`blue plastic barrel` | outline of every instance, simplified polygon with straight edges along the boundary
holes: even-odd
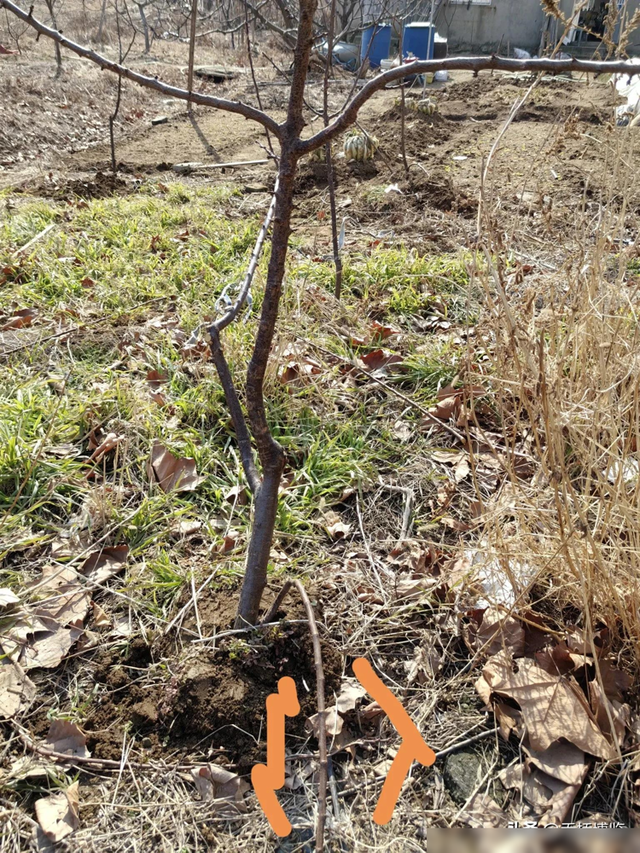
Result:
[[[435,27],[426,22],[413,22],[405,25],[403,35],[403,58],[406,58],[409,54],[413,54],[417,59],[424,60],[433,58],[434,45]]]
[[[365,29],[362,34],[361,49],[360,56],[362,62],[368,57],[369,64],[373,67],[379,67],[382,59],[386,59],[389,55],[391,36],[391,26],[386,24],[372,25]]]

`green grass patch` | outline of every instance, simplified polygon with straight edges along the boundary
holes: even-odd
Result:
[[[17,582],[15,542],[45,554],[54,537],[84,533],[92,542],[106,533],[109,543],[127,542],[133,570],[123,589],[145,602],[155,614],[167,614],[191,575],[192,547],[177,534],[183,521],[199,521],[198,541],[208,556],[197,563],[202,573],[214,562],[221,567],[215,583],[235,582],[242,565],[251,513],[249,502],[230,500],[229,493],[244,480],[234,433],[215,368],[208,359],[184,348],[190,335],[206,344],[206,325],[220,310],[216,304],[227,287],[230,298],[245,272],[261,219],[238,212],[232,187],[194,189],[173,184],[164,189],[150,183],[134,194],[72,204],[21,203],[0,220],[1,313],[6,317],[25,306],[37,310],[31,332],[44,336],[78,325],[71,336],[29,346],[9,358],[0,376],[0,506],[5,515],[0,534],[1,575],[7,583]],[[326,381],[286,389],[271,372],[266,389],[269,422],[287,457],[287,482],[279,503],[277,529],[292,554],[286,569],[328,559],[317,546],[311,556],[302,546],[320,536],[319,511],[338,502],[345,490],[374,482],[381,471],[395,472],[407,452],[390,429],[391,408],[404,407],[377,386],[363,382],[342,383],[336,366],[326,366]],[[390,316],[398,326],[416,316],[428,316],[435,306],[467,310],[469,283],[466,256],[422,257],[410,250],[380,247],[368,254],[345,256],[343,311],[361,321]],[[386,379],[425,405],[457,371],[458,348],[429,334],[405,339],[402,371]],[[254,281],[254,304],[224,335],[225,351],[241,391],[252,346],[269,251],[262,258]],[[279,333],[288,335],[307,285],[332,288],[332,265],[307,261],[292,252]],[[151,449],[159,440],[176,456],[193,458],[201,481],[196,491],[163,493],[148,469]],[[323,345],[349,359],[357,355],[348,339],[328,327],[321,330]],[[97,463],[90,461],[94,436],[119,435],[118,448]],[[219,560],[224,533],[232,528],[242,546]],[[146,374],[153,369],[161,375],[160,400],[152,398]],[[51,223],[54,227],[17,260],[14,252]],[[415,411],[403,417],[418,423]]]

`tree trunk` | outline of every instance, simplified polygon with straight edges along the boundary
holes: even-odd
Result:
[[[284,453],[281,446],[271,435],[266,417],[263,392],[263,383],[274,334],[284,278],[292,209],[297,158],[288,148],[292,142],[283,140],[283,149],[280,163],[278,188],[272,236],[272,246],[261,316],[252,358],[248,367],[246,389],[248,417],[262,468],[263,478],[255,496],[254,515],[243,584],[236,622],[237,627],[256,623],[259,613],[260,602],[266,585],[268,564],[276,521],[279,487],[285,461]]]
[[[148,24],[146,16],[144,9],[144,5],[138,3],[138,7],[143,31],[145,46],[144,53],[147,54],[150,52],[151,44]]]
[[[188,89],[190,96],[193,92],[194,61],[195,57],[195,48],[196,30],[197,16],[198,0],[192,0],[190,27],[189,56],[188,59]],[[192,102],[189,100],[187,108],[188,113],[192,114]]]
[[[300,20],[294,54],[293,73],[286,122],[280,126],[281,153],[278,176],[278,186],[271,243],[272,247],[260,320],[246,380],[247,412],[253,438],[257,448],[263,474],[263,480],[255,496],[254,519],[247,557],[246,569],[236,621],[238,627],[256,623],[262,594],[266,585],[267,570],[277,511],[278,491],[285,460],[283,449],[271,434],[266,417],[263,392],[264,379],[277,321],[289,241],[294,193],[294,181],[300,152],[300,135],[304,126],[304,93],[312,44],[313,19],[317,6],[316,0],[303,0],[300,4]]]
[[[96,42],[102,43],[103,39],[103,31],[106,19],[106,14],[107,0],[102,0],[102,3],[98,31],[95,38]]]
[[[59,78],[62,73],[62,56],[59,43],[55,42],[56,71],[55,79]],[[46,4],[49,12],[53,28],[57,30],[58,28],[54,6],[55,0],[46,0]]]

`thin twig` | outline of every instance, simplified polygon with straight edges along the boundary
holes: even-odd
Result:
[[[491,729],[479,733],[471,737],[453,744],[436,753],[436,760],[442,759],[450,754],[473,744],[490,736],[495,735],[495,729]]]
[[[256,495],[260,485],[260,477],[254,457],[250,434],[230,370],[220,343],[220,332],[235,320],[247,300],[269,227],[274,215],[279,183],[276,179],[273,195],[266,215],[257,237],[246,274],[235,302],[224,315],[213,323],[209,329],[212,345],[212,355],[231,415],[235,430],[244,472],[252,494]]]
[[[109,770],[120,771],[122,764],[122,760],[113,760],[84,756],[71,755],[66,753],[61,753],[33,741],[26,730],[15,721],[10,721],[20,739],[28,749],[36,754],[54,761],[67,764],[81,768],[92,768],[98,770]],[[165,772],[190,769],[201,766],[206,762],[182,762],[175,764],[168,764],[164,762],[132,762],[127,759],[127,763],[130,767],[140,770],[161,770]]]
[[[340,301],[341,294],[343,267],[340,253],[341,249],[337,227],[337,210],[335,188],[335,178],[331,146],[331,141],[327,141],[325,148],[325,154],[327,181],[327,185],[329,196],[333,254],[334,258],[335,274],[334,295],[336,299]],[[327,54],[324,72],[323,91],[323,119],[325,127],[329,125],[329,103],[328,99],[329,87],[329,77],[332,66],[336,8],[336,0],[331,0],[329,13],[330,17],[327,39]]]
[[[0,351],[0,357],[4,357],[26,349],[32,349],[50,341],[102,323],[114,320],[113,313],[63,330],[36,340],[31,341],[8,350]],[[173,298],[173,294],[169,294],[162,296],[154,297],[132,307],[130,310],[136,310],[149,304],[169,298]]]
[[[272,623],[283,601],[293,584],[291,580],[286,580],[276,597],[263,618],[259,623],[261,626],[268,623]]]
[[[321,645],[314,612],[306,590],[300,580],[295,580],[295,585],[301,597],[307,613],[313,646],[316,672],[319,760],[318,797],[319,801],[315,843],[317,853],[321,853],[324,849],[324,833],[326,818],[326,806],[328,765],[326,731],[324,674],[322,662]]]
[[[215,321],[212,325],[220,334],[230,323],[234,321],[247,299],[258,262],[260,258],[268,230],[275,212],[279,182],[277,178],[276,180],[271,201],[264,220],[257,237],[244,280],[243,281],[236,301],[221,318]]]
[[[23,253],[28,249],[35,243],[45,236],[55,227],[55,223],[51,223],[42,230],[32,238],[24,245],[22,247],[15,251],[14,255],[18,255]]]
[[[245,4],[245,18],[244,22],[247,46],[247,52],[254,89],[259,107],[262,111],[263,107],[260,92],[256,76],[251,47],[249,23],[248,6]],[[268,128],[265,129],[268,147],[272,156],[276,158]]]
[[[372,571],[376,579],[382,595],[385,599],[385,591],[378,568],[366,535],[360,505],[360,496],[356,493],[356,510],[360,532]],[[388,577],[393,577],[393,572],[385,567],[383,568]]]
[[[187,162],[175,164],[171,169],[178,173],[188,173],[194,171],[203,171],[254,165],[259,165],[269,163],[272,158],[262,158],[253,160],[239,161],[232,161],[221,163],[211,163]]]
[[[164,630],[164,634],[167,634],[178,622],[183,615],[187,612],[191,605],[195,601],[202,590],[208,585],[218,572],[216,568],[203,583],[199,586],[194,595],[192,600],[188,601],[180,610],[176,616],[171,621]],[[200,637],[202,640],[202,636],[200,633]]]
[[[229,367],[222,349],[217,324],[213,324],[210,329],[210,335],[212,344],[211,349],[212,357],[224,392],[226,401],[229,408],[235,431],[243,467],[248,484],[253,495],[257,493],[260,483],[260,476],[255,461],[250,435],[242,408]]]

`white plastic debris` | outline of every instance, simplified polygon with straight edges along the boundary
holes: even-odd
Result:
[[[484,550],[469,550],[463,555],[470,561],[473,571],[473,575],[479,582],[484,594],[476,603],[475,607],[484,608],[492,606],[501,605],[509,608],[514,606],[519,597],[523,594],[535,579],[538,572],[538,568],[528,563],[513,559],[509,559],[507,571],[502,560],[490,555]]]
[[[616,108],[617,124],[626,124],[640,113],[640,76],[629,77],[627,74],[616,77],[616,89],[618,93],[626,102]],[[628,60],[636,64],[640,64],[640,58],[635,58]]]

